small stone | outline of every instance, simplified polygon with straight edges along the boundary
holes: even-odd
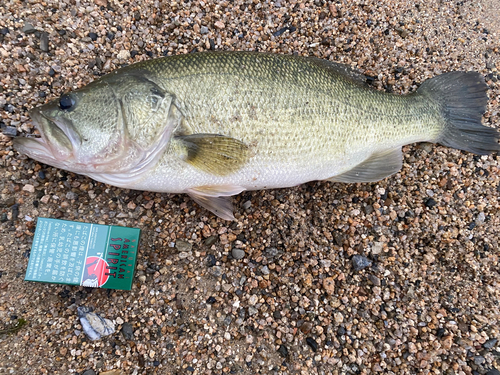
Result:
[[[363,207],[363,209],[366,215],[369,215],[374,212],[374,209],[372,205],[367,205]]]
[[[84,375],[96,375],[95,371],[91,369],[85,371],[81,374]]]
[[[249,304],[253,306],[254,305],[258,302],[258,297],[254,294],[250,296],[249,300]]]
[[[261,269],[262,274],[267,275],[269,275],[270,271],[268,267],[269,266],[262,266]]]
[[[248,312],[250,316],[252,316],[258,313],[258,311],[255,307],[251,306],[248,308]]]
[[[206,263],[207,267],[214,267],[217,263],[216,257],[212,254],[208,254],[206,258]]]
[[[15,203],[16,205],[16,198],[12,196],[8,198],[7,198],[4,203],[6,207],[10,207],[14,205]]]
[[[179,254],[179,258],[182,259],[184,259],[190,256],[190,253],[188,252],[180,252]]]
[[[408,36],[409,32],[407,30],[400,28],[395,28],[395,30],[402,38],[406,38]]]
[[[447,350],[451,349],[453,342],[453,335],[447,335],[449,336],[445,336],[442,340],[442,344],[443,348]]]
[[[474,362],[476,365],[480,365],[484,364],[486,360],[485,359],[483,356],[475,356],[474,358]]]
[[[212,304],[216,302],[216,301],[215,297],[211,296],[207,299],[206,303],[211,305]]]
[[[201,26],[200,31],[201,34],[207,34],[209,31],[208,27],[206,26]]]
[[[122,50],[118,53],[117,58],[121,60],[126,60],[130,59],[130,51],[126,50]]]
[[[2,129],[2,133],[7,136],[12,137],[18,136],[17,135],[17,128],[12,126],[6,126],[6,127]]]
[[[49,50],[49,36],[47,32],[42,32],[40,36],[40,49],[44,52],[48,52]]]
[[[30,193],[34,193],[35,191],[35,190],[34,186],[30,184],[26,184],[26,186],[25,184],[22,190],[25,191],[29,192]]]
[[[332,263],[331,260],[326,259],[322,259],[321,261],[320,259],[320,263],[321,267],[326,268],[330,268]]]
[[[126,340],[132,340],[134,337],[134,331],[132,325],[128,322],[124,322],[126,323],[123,323],[121,331],[122,334]],[[118,323],[118,318],[117,321]]]
[[[416,346],[413,342],[409,342],[408,345],[408,349],[409,353],[415,354],[418,350]]]
[[[31,34],[36,32],[37,31],[35,27],[31,24],[27,22],[26,22],[22,28],[22,32],[24,32],[26,34]]]
[[[342,313],[338,312],[337,312],[335,313],[334,314],[334,319],[336,323],[341,324],[343,321],[343,317]]]
[[[332,277],[328,277],[323,280],[323,288],[325,289],[326,293],[330,295],[334,293],[335,289],[335,282],[333,278]]]
[[[99,36],[95,33],[93,32],[89,32],[91,33],[88,33],[88,37],[93,41],[96,41],[98,37]]]
[[[495,338],[488,340],[483,344],[483,346],[485,349],[489,349],[493,348],[496,344],[498,340]]]
[[[76,200],[78,197],[79,196],[75,193],[71,191],[67,193],[66,194],[66,198],[70,200]]]
[[[311,337],[307,337],[306,340],[307,345],[310,346],[314,353],[315,352],[316,352],[318,348],[318,345],[316,341]]]
[[[383,249],[383,243],[381,242],[374,242],[372,248],[371,252],[376,255],[381,253]]]
[[[500,375],[500,371],[495,368],[493,368],[489,370],[485,375]]]
[[[216,277],[220,277],[222,274],[222,268],[219,266],[215,266],[211,268],[210,271],[211,274]]]
[[[231,290],[232,286],[233,285],[229,284],[225,283],[226,284],[222,284],[222,290],[227,293],[228,292]]]
[[[101,6],[106,7],[108,5],[107,0],[94,0],[95,4]]]
[[[429,198],[427,199],[426,199],[424,203],[426,207],[431,208],[432,208],[437,205],[437,203],[433,198]]]
[[[480,212],[476,218],[475,222],[476,222],[477,225],[482,225],[485,221],[486,217],[484,213],[485,212]]]
[[[242,249],[234,248],[233,248],[231,252],[232,257],[237,260],[240,260],[244,258],[245,257],[245,253]]]
[[[354,271],[358,271],[362,270],[367,267],[369,267],[372,263],[373,262],[364,256],[360,255],[354,255],[352,258],[352,263],[354,270]]]
[[[205,245],[210,246],[214,244],[218,240],[218,236],[214,235],[209,237],[205,239]]]
[[[286,358],[288,355],[288,350],[286,346],[284,345],[280,345],[279,350],[278,348],[278,352],[282,357]]]
[[[305,334],[309,333],[312,329],[313,326],[312,323],[308,322],[304,322],[300,327],[300,330]]]
[[[225,28],[225,24],[221,21],[218,21],[214,23],[215,26],[220,29],[224,29]]]
[[[123,319],[120,317],[118,317],[115,319],[116,323],[120,325],[124,323]]]
[[[186,241],[181,240],[177,240],[175,245],[176,249],[180,251],[181,252],[191,252],[193,245],[190,243]]]
[[[370,282],[374,285],[376,286],[380,286],[381,285],[381,281],[377,276],[370,274],[367,277]]]
[[[140,275],[138,278],[140,282],[144,283],[146,280],[146,276],[144,275]]]

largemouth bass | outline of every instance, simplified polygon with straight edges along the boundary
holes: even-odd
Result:
[[[371,182],[380,180],[399,171],[402,165],[402,145],[418,142],[433,142],[479,154],[500,151],[498,131],[480,124],[487,102],[486,85],[481,75],[473,72],[450,72],[425,81],[416,92],[403,96],[377,91],[365,85],[362,74],[346,66],[315,58],[244,52],[207,52],[169,57],[142,62],[119,69],[74,92],[64,94],[58,99],[31,111],[31,116],[40,133],[41,138],[18,138],[13,141],[17,150],[40,162],[90,177],[98,181],[124,188],[171,193],[187,193],[199,204],[224,219],[234,219],[230,196],[249,190],[284,188],[315,180],[346,182]]]

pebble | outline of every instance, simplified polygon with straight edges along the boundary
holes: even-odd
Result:
[[[254,308],[256,307],[250,306],[249,305],[248,312],[250,316],[252,316],[256,315],[258,313],[258,309]]]
[[[486,341],[483,345],[483,346],[485,349],[489,349],[493,348],[496,344],[498,340],[495,338],[494,338]]]
[[[437,205],[437,202],[432,198],[427,198],[424,202],[425,206],[429,208],[432,208]]]
[[[2,129],[2,133],[7,136],[12,137],[18,136],[17,135],[17,128],[12,126],[6,126],[6,127]]]
[[[121,331],[122,334],[126,340],[133,340],[134,338],[134,332],[133,327],[129,322],[125,322],[122,326]]]
[[[301,332],[305,333],[303,334],[307,334],[312,330],[313,326],[312,323],[308,322],[304,322],[300,327]]]
[[[218,236],[214,235],[209,237],[205,240],[205,245],[207,246],[211,246],[217,242],[218,238]]]
[[[330,295],[334,293],[335,289],[335,281],[332,277],[328,277],[328,278],[323,279],[323,288],[325,289],[326,293]]]
[[[245,257],[245,253],[242,249],[234,248],[233,248],[231,252],[232,257],[237,260],[240,260],[244,258]]]
[[[31,34],[36,32],[37,31],[35,27],[30,23],[26,22],[22,28],[21,30],[26,34]]]
[[[221,21],[218,21],[214,23],[215,26],[220,29],[224,29],[225,28],[225,24]]]
[[[316,352],[318,349],[318,345],[315,339],[311,337],[307,337],[306,340],[307,345],[311,348],[313,352]]]
[[[220,277],[222,274],[222,268],[219,266],[215,266],[210,268],[210,272],[213,276],[218,277]]]
[[[365,257],[366,256],[358,255],[353,255],[352,259],[352,263],[354,271],[358,271],[363,270],[363,269],[372,265],[372,261]]]
[[[377,255],[381,253],[383,249],[383,243],[381,242],[374,242],[371,250],[372,254],[373,254]]]
[[[48,52],[49,50],[49,36],[47,32],[41,32],[40,39],[40,49],[45,52]]]
[[[475,221],[477,225],[481,225],[484,224],[486,218],[486,214],[485,216],[484,212],[480,212],[477,216]]]
[[[30,184],[25,184],[27,185],[24,185],[22,190],[30,193],[34,193],[35,192],[35,188],[34,186]]]
[[[121,60],[126,60],[130,59],[130,51],[128,50],[122,50],[118,53],[117,58]]]
[[[251,306],[255,305],[258,301],[258,297],[254,294],[252,294],[249,299],[248,302]]]
[[[474,363],[477,365],[481,365],[485,363],[486,359],[482,356],[475,356],[474,359]]]
[[[207,26],[201,26],[200,31],[200,32],[202,35],[207,34],[208,34],[209,30]]]
[[[94,370],[90,369],[86,370],[81,374],[84,375],[96,375],[96,372]]]
[[[189,242],[182,240],[177,240],[175,244],[176,249],[180,252],[187,252],[187,253],[191,252],[193,245]]]
[[[382,285],[381,284],[381,280],[377,276],[370,274],[367,277],[373,285],[378,286]]]
[[[281,344],[278,349],[278,353],[283,357],[285,358],[289,356],[288,355],[289,352],[286,346],[282,344]]]

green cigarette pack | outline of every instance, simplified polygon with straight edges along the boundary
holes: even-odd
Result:
[[[39,218],[37,224],[26,274],[25,281],[30,281],[112,289],[131,290],[140,238],[140,229],[117,226],[104,225],[45,218]]]

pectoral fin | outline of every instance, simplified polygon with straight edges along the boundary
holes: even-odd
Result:
[[[217,176],[223,176],[228,175],[237,171],[245,164],[248,159],[249,154],[247,145],[237,139],[217,134],[190,134],[192,135],[178,136],[174,138],[181,150],[181,154],[187,163],[199,169]]]
[[[350,170],[339,175],[334,176],[329,179],[329,181],[350,183],[361,182],[374,182],[379,181],[399,171],[402,166],[402,152],[401,147],[397,149],[393,149],[373,154],[372,156]]]
[[[234,185],[218,185],[214,186],[204,186],[188,189],[186,192],[195,202],[225,220],[234,220],[233,209],[231,198],[232,195],[236,195],[245,190],[245,188]]]

